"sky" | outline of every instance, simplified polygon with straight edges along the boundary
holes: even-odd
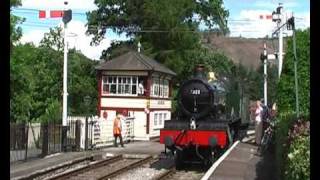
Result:
[[[123,34],[119,35],[109,30],[107,32],[104,38],[98,46],[90,46],[90,42],[92,37],[85,34],[87,21],[85,12],[91,11],[98,8],[94,3],[94,0],[68,0],[68,6],[64,5],[64,0],[22,0],[22,6],[12,9],[12,14],[26,18],[25,22],[21,26],[23,31],[23,35],[20,41],[23,43],[32,42],[37,46],[43,37],[45,32],[49,32],[49,27],[62,26],[62,22],[61,18],[57,18],[39,19],[38,14],[40,10],[55,10],[72,9],[72,19],[68,24],[68,28],[67,32],[68,36],[69,47],[75,48],[91,59],[98,60],[103,50],[108,48],[113,40],[124,40],[129,39]],[[264,17],[270,14],[275,10],[279,3],[283,3],[284,11],[288,16],[293,12],[296,19],[296,27],[299,29],[304,29],[310,26],[310,1],[304,0],[284,0],[280,1],[276,0],[224,0],[224,7],[229,11],[228,24],[230,31],[230,37],[259,38],[267,36],[271,37],[272,32],[276,29],[276,23],[269,19],[260,19],[261,14]],[[285,31],[286,35],[291,35],[291,31]]]

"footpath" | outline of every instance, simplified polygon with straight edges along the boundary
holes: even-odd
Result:
[[[275,152],[273,148],[271,148],[262,155],[257,153],[258,146],[253,143],[255,134],[254,130],[250,130],[249,136],[235,143],[226,154],[216,161],[206,174],[201,180],[208,180],[206,179],[215,180],[278,180],[277,173],[276,175],[277,169],[275,157]]]

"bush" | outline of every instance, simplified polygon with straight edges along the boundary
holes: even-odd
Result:
[[[294,139],[291,145],[290,144],[289,152],[287,157],[287,161],[285,169],[285,179],[292,180],[305,180],[310,179],[310,136],[305,136],[301,135]]]
[[[283,177],[284,168],[285,160],[287,154],[288,146],[287,142],[288,138],[288,136],[287,136],[291,125],[294,120],[295,115],[293,114],[295,113],[289,113],[287,114],[281,114],[277,120],[278,120],[275,132],[276,156],[277,165],[280,166],[277,168],[278,172],[276,173],[282,177]]]
[[[276,158],[279,172],[278,173],[282,179],[294,180],[295,179],[309,179],[310,175],[310,167],[309,163],[310,157],[310,134],[309,136],[310,124],[308,118],[301,118],[297,119],[292,112],[292,114],[283,114],[280,116],[276,131]]]

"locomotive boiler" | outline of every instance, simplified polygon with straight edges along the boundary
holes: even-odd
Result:
[[[204,66],[198,65],[195,70],[194,76],[182,84],[178,92],[177,98],[178,106],[178,114],[176,118],[168,121],[165,121],[164,128],[160,130],[160,143],[165,144],[165,149],[169,149],[173,153],[175,160],[176,168],[181,169],[185,164],[192,163],[200,163],[206,166],[210,166],[233,142],[237,135],[238,130],[241,124],[241,118],[232,114],[232,112],[227,112],[228,109],[235,109],[226,103],[226,98],[228,93],[221,82],[208,83],[204,70]]]

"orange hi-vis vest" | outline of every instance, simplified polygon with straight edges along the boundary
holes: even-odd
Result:
[[[121,129],[120,125],[121,121],[120,123],[120,118],[116,117],[114,120],[113,129],[113,134],[119,135],[120,133],[121,135]]]

